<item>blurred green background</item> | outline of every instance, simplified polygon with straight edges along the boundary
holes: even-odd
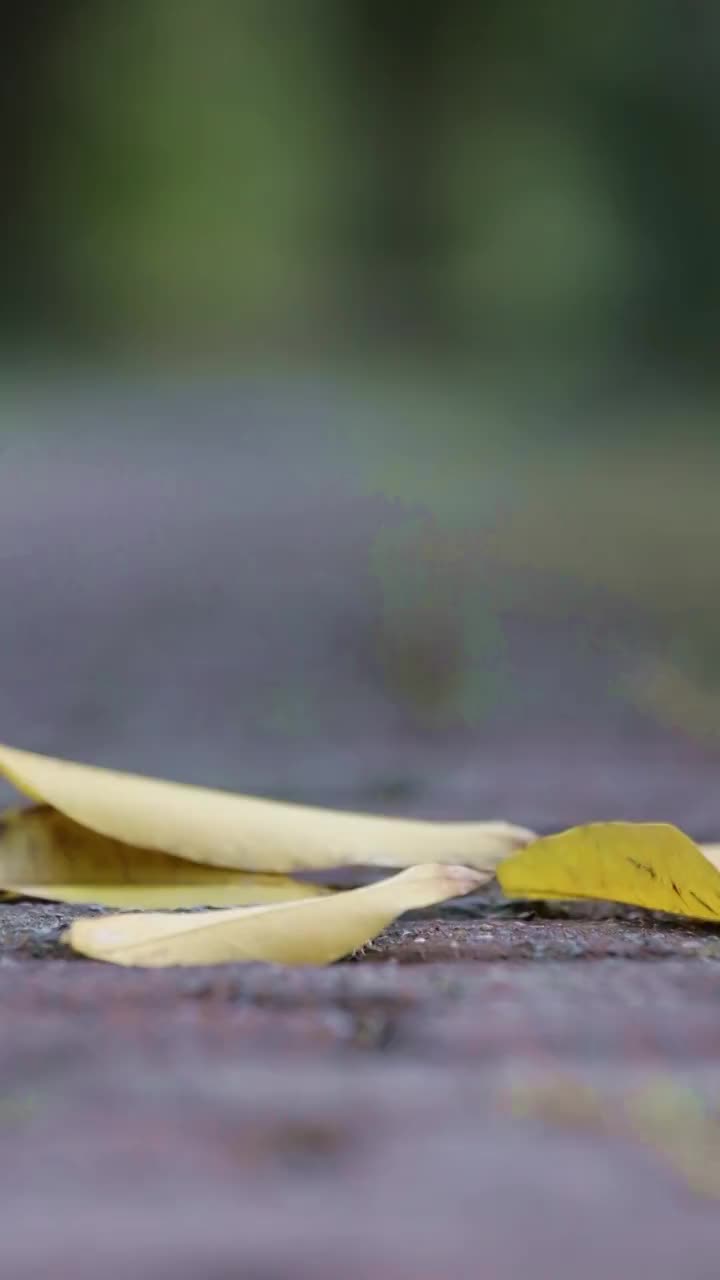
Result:
[[[679,758],[688,776],[720,746],[720,614],[717,603],[720,274],[720,9],[708,0],[608,0],[601,10],[587,0],[394,0],[41,0],[10,6],[1,50],[6,264],[0,325],[3,462],[0,474],[7,678],[0,706],[6,733],[31,746],[292,794],[476,811],[469,777],[492,761],[481,803],[545,825],[569,816],[561,779],[594,739],[579,816],[658,815]],[[639,806],[623,798],[628,760],[650,762]],[[537,752],[550,740],[559,754],[540,771]],[[686,792],[662,811],[688,809]],[[703,825],[720,828],[711,806]]]
[[[376,346],[430,343],[436,355],[612,357],[626,364],[714,370],[720,289],[716,247],[719,212],[720,12],[710,1],[639,0],[631,6],[610,0],[599,10],[587,0],[451,0],[443,6],[421,0],[185,0],[40,0],[32,5],[11,4],[3,42],[3,115],[10,126],[4,180],[10,274],[2,294],[6,336],[172,355],[301,351],[365,340]]]

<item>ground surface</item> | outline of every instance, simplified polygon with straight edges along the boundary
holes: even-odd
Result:
[[[565,915],[489,903],[396,925],[359,961],[316,973],[242,965],[209,972],[127,973],[67,956],[57,939],[71,912],[44,904],[0,904],[0,1243],[6,1280],[47,1277],[241,1280],[476,1280],[592,1280],[648,1274],[655,1280],[717,1280],[720,1240],[720,932],[604,910]],[[289,407],[249,403],[233,439],[203,418],[203,448],[178,430],[159,442],[123,434],[12,438],[0,469],[1,737],[18,745],[191,780],[336,804],[440,816],[499,816],[547,829],[595,817],[670,818],[700,837],[720,837],[718,753],[647,718],[617,691],[645,625],[599,596],[548,609],[532,575],[504,601],[498,696],[488,685],[482,716],[428,727],[421,710],[399,697],[377,657],[375,638],[385,625],[371,566],[376,534],[399,518],[389,489],[342,469],[331,427],[313,422],[314,453],[303,436],[277,430]],[[478,538],[493,522],[499,477],[478,486]],[[198,406],[180,401],[141,412],[194,426]],[[118,424],[141,414],[135,402],[112,408]]]
[[[711,931],[634,919],[454,918],[402,922],[360,961],[317,972],[246,966],[159,973],[127,972],[56,955],[55,938],[70,912],[58,907],[9,903],[1,908],[0,1217],[4,1275],[21,1280],[48,1275],[187,1277],[396,1277],[409,1280],[483,1276],[506,1280],[528,1273],[549,1280],[636,1274],[716,1280],[720,1198],[720,937]]]

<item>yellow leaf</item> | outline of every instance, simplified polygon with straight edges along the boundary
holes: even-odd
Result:
[[[428,906],[473,890],[489,878],[489,874],[465,868],[438,864],[413,867],[377,884],[319,899],[250,908],[191,914],[126,914],[74,921],[63,939],[83,955],[117,964],[157,967],[214,964],[242,961],[262,961],[296,965],[321,965],[333,962],[363,946],[404,911]]]
[[[709,862],[720,871],[720,845],[716,844],[704,844],[699,846],[702,853]]]
[[[532,838],[531,831],[502,822],[442,823],[346,813],[267,800],[145,778],[56,759],[0,745],[0,770],[16,787],[38,803],[46,803],[88,829],[141,849],[149,849],[213,866],[274,873],[352,865],[409,866],[424,862],[465,864],[493,870],[500,860]]]
[[[705,920],[720,921],[720,871],[689,837],[671,825],[610,822],[591,824],[539,839],[505,861],[498,869],[498,881],[507,896],[530,898],[597,899],[614,901]]]
[[[0,884],[4,890],[45,899],[75,903],[97,903],[114,907],[171,908],[198,906],[232,906],[275,902],[328,895],[328,890],[285,877],[211,868],[148,850],[137,849],[84,828],[48,806],[0,814]]]

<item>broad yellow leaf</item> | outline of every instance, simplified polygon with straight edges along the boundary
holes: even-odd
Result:
[[[504,822],[439,823],[338,812],[221,792],[90,767],[0,745],[0,773],[39,804],[44,802],[86,828],[138,848],[153,850],[213,866],[274,873],[352,865],[409,866],[424,862],[466,864],[483,870],[494,869],[498,862],[533,837],[531,832]]]
[[[498,869],[498,880],[504,892],[511,897],[576,899],[581,898],[609,900],[711,921],[720,921],[720,871],[689,837],[671,825],[610,822],[577,827],[556,835],[540,838],[504,862]]]
[[[714,867],[720,870],[720,845],[716,844],[704,844],[699,846],[702,853],[708,861],[710,861]]]
[[[152,851],[137,849],[89,830],[47,806],[0,814],[0,887],[29,896],[74,903],[97,903],[115,907],[160,908],[249,905],[328,895],[328,890],[281,876],[254,874],[205,866]]]
[[[243,961],[262,961],[296,965],[321,965],[333,962],[363,946],[402,913],[410,909],[425,907],[476,889],[490,874],[443,864],[415,866],[379,883],[324,898],[260,907],[191,914],[143,913],[76,920],[63,937],[75,950],[87,956],[127,966],[152,966],[201,965]]]

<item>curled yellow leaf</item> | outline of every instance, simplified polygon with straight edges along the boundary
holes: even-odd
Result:
[[[153,966],[204,965],[243,961],[262,961],[296,965],[325,965],[346,956],[367,943],[404,911],[428,906],[471,891],[489,879],[489,873],[443,864],[413,867],[377,884],[323,898],[260,907],[191,914],[142,913],[76,920],[63,937],[75,950],[87,956],[125,966]]]
[[[577,827],[558,834],[538,839],[500,865],[497,872],[500,885],[507,896],[529,898],[598,899],[618,902],[709,921],[720,921],[720,871],[689,837],[672,825],[617,822],[606,822]]]
[[[137,776],[56,759],[0,745],[0,773],[34,801],[47,804],[92,831],[140,849],[152,850],[203,864],[234,869],[278,873],[352,865],[404,867],[426,862],[470,865],[483,870],[494,869],[498,862],[532,838],[531,831],[502,822],[443,823],[340,812],[244,796]]]
[[[265,875],[205,866],[153,851],[138,849],[87,829],[53,809],[45,806],[22,811],[11,811],[0,815],[0,887],[12,893],[71,903],[93,903],[126,908],[176,908],[198,906],[224,907],[275,902],[328,895],[328,890],[279,875]]]

